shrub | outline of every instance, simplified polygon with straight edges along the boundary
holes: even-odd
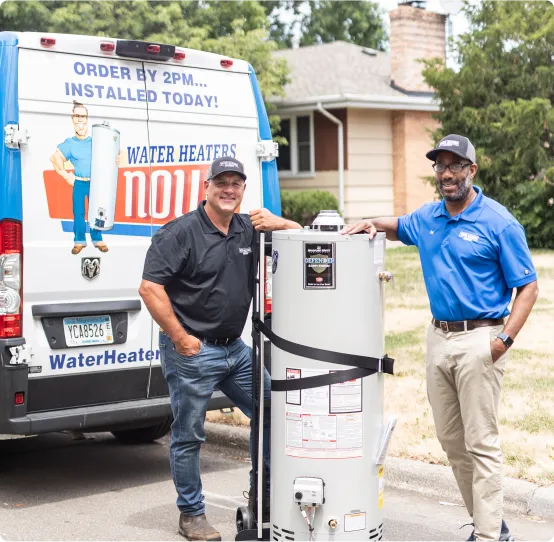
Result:
[[[334,195],[326,191],[320,190],[304,190],[300,191],[292,190],[283,190],[281,193],[282,214],[284,218],[297,222],[303,226],[310,225],[321,210],[338,210],[338,200]]]

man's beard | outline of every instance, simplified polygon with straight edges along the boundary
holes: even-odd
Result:
[[[457,202],[466,200],[471,189],[471,175],[469,171],[463,181],[458,181],[452,184],[457,184],[457,188],[456,192],[452,195],[445,195],[445,194],[442,188],[442,181],[436,181],[437,189],[438,187],[439,192],[444,199],[449,202]]]

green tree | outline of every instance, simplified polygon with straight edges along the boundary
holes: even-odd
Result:
[[[290,21],[282,20],[286,18],[290,19],[297,15],[297,9],[303,2],[292,0],[263,0],[261,4],[265,11],[268,20],[270,33],[270,39],[276,42],[279,48],[291,48],[293,45],[292,41],[293,35],[293,29]]]
[[[530,246],[554,248],[554,63],[554,6],[546,1],[497,2],[487,0],[475,5],[466,4],[465,11],[470,29],[453,44],[459,70],[449,69],[438,59],[425,62],[424,77],[428,84],[436,90],[441,109],[438,115],[441,125],[434,135],[436,140],[449,133],[458,133],[468,136],[476,146],[479,169],[477,180],[487,194],[505,205],[525,227]]]
[[[45,32],[105,36],[116,38],[153,41],[208,51],[243,59],[251,63],[257,74],[261,89],[267,104],[273,131],[277,131],[279,118],[272,114],[273,110],[267,101],[271,97],[284,95],[283,88],[287,81],[286,61],[272,59],[271,55],[278,45],[269,38],[269,24],[264,6],[258,1],[172,1],[168,2],[124,1],[94,1],[90,2],[72,1],[9,1],[0,5],[0,30]]]
[[[327,1],[320,0],[309,2],[311,8],[310,13],[303,16],[301,23],[301,35],[300,42],[301,46],[319,43],[327,43],[339,40],[350,42],[362,46],[383,50],[387,41],[387,37],[383,21],[384,11],[375,3],[366,0],[360,1],[343,0],[339,1]]]

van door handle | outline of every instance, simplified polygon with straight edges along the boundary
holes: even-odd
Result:
[[[32,313],[34,317],[56,317],[67,316],[90,315],[102,315],[112,313],[133,312],[140,311],[142,307],[141,299],[131,299],[129,300],[90,302],[66,303],[46,304],[32,305]]]

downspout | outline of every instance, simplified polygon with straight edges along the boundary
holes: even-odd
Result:
[[[323,108],[322,103],[318,101],[317,106],[317,110],[323,115],[333,122],[338,125],[338,157],[339,165],[338,163],[339,189],[339,212],[344,216],[344,153],[343,130],[343,123],[329,112]]]

